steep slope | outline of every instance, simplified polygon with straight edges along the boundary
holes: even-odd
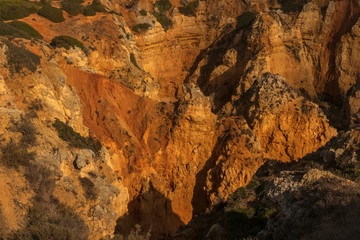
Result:
[[[161,239],[177,231],[180,226],[188,223],[193,217],[225,201],[239,188],[248,184],[259,167],[269,159],[287,162],[296,161],[324,146],[338,132],[334,127],[345,129],[358,123],[358,87],[355,83],[359,73],[357,52],[359,7],[357,1],[251,1],[227,0],[194,1],[102,0],[73,3],[70,10],[65,0],[50,3],[64,16],[64,20],[56,23],[36,13],[21,17],[21,23],[0,22],[0,67],[1,175],[15,175],[13,180],[0,186],[9,196],[1,200],[0,215],[9,227],[0,233],[3,238],[23,238],[37,232],[39,238],[56,235],[64,227],[64,233],[77,239],[113,238],[115,233],[127,237],[138,223],[146,233],[150,231],[153,239]],[[34,28],[16,29],[17,36],[6,30],[25,23]],[[50,206],[45,218],[39,218],[41,207]],[[58,229],[46,223],[61,222]],[[67,222],[77,222],[79,231]],[[44,177],[38,177],[36,173],[43,173]]]

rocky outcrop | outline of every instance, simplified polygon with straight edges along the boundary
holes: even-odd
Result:
[[[322,146],[334,136],[337,134],[336,130],[330,126],[326,117],[320,108],[315,104],[305,98],[286,83],[284,79],[279,76],[270,74],[266,74],[255,82],[252,86],[237,103],[240,113],[243,113],[249,125],[253,130],[254,134],[259,138],[261,144],[269,155],[270,158],[286,161],[292,161],[301,158],[307,154],[312,152]]]
[[[325,145],[337,133],[317,103],[327,106],[342,101],[347,91],[349,124],[354,128],[358,120],[358,87],[354,84],[358,73],[357,34],[359,10],[357,1],[296,1],[289,3],[282,1],[213,0],[207,1],[170,1],[171,6],[162,9],[161,4],[169,5],[167,1],[133,0],[100,0],[109,12],[88,16],[81,14],[70,16],[64,12],[65,22],[54,23],[35,13],[21,20],[37,30],[44,38],[35,40],[7,37],[0,37],[0,144],[2,149],[19,150],[29,162],[14,168],[6,159],[13,159],[11,154],[1,151],[1,174],[9,183],[0,186],[10,196],[0,200],[0,215],[10,225],[0,238],[12,233],[23,234],[21,226],[32,229],[46,224],[30,225],[32,209],[49,205],[48,222],[66,222],[61,214],[71,209],[71,218],[78,223],[80,231],[74,238],[98,239],[113,236],[114,231],[125,236],[139,223],[146,233],[151,229],[153,238],[158,239],[172,233],[198,215],[229,199],[238,188],[247,185],[259,167],[269,158],[287,162],[299,159]],[[56,48],[49,44],[56,35],[69,35],[83,42],[84,48]],[[278,178],[295,186],[299,181],[290,173]],[[220,228],[216,224],[208,235],[217,234]],[[38,178],[30,172],[44,172],[44,178]],[[320,172],[328,181],[335,181],[333,176]],[[335,150],[335,158],[342,156],[341,150]],[[322,156],[332,156],[332,150],[324,152]],[[5,176],[10,174],[15,176],[13,182]],[[60,7],[59,1],[54,1],[55,6]],[[30,131],[32,138],[25,138]],[[355,130],[348,135],[356,136]],[[20,151],[19,145],[27,146]],[[30,187],[25,190],[23,182]],[[349,147],[349,152],[358,151]],[[16,129],[14,123],[23,128]],[[317,184],[318,179],[308,185]],[[66,230],[72,232],[71,226]]]

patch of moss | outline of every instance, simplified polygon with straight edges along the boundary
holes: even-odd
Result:
[[[163,13],[171,9],[172,5],[169,0],[157,0],[154,5],[158,10],[161,13]]]
[[[138,33],[147,31],[151,26],[150,24],[146,23],[140,23],[142,24],[138,24],[132,27],[132,30]]]
[[[53,22],[58,23],[65,21],[62,10],[54,7],[47,3],[39,10],[38,14],[43,17],[48,19],[49,20]]]
[[[95,154],[99,154],[99,150],[100,151],[102,146],[100,142],[96,140],[94,140],[91,136],[87,137],[83,137],[78,133],[74,131],[72,127],[69,126],[63,122],[58,119],[56,119],[52,126],[57,130],[59,137],[60,138],[65,141],[69,143],[70,146],[83,149],[88,149],[92,150]]]
[[[39,56],[24,48],[20,47],[17,46],[8,41],[4,41],[4,42],[7,46],[7,50],[5,54],[6,54],[8,62],[9,68],[12,74],[16,73],[20,73],[20,71],[24,68],[28,69],[29,71],[34,72],[36,71],[37,67],[40,63],[40,56]]]
[[[20,19],[28,16],[33,13],[36,13],[41,7],[41,5],[33,2],[22,0],[1,0],[0,3],[0,20],[11,20]]]
[[[196,10],[199,4],[199,0],[195,0],[197,1],[191,2],[187,4],[183,2],[180,3],[184,6],[178,8],[180,13],[186,16],[196,16]]]
[[[165,31],[171,28],[173,24],[170,18],[169,18],[164,14],[156,12],[153,13],[153,14],[156,18],[157,20],[162,26]]]
[[[244,13],[237,17],[237,29],[243,29],[250,26],[255,19],[255,13],[251,12],[244,12]]]
[[[88,16],[93,16],[97,14],[95,13],[103,12],[107,12],[104,6],[97,0],[93,0],[92,4],[88,6],[86,6],[83,10],[83,15]]]
[[[77,47],[81,49],[85,52],[86,50],[86,48],[83,43],[76,39],[72,37],[63,35],[61,35],[53,38],[50,44],[50,45],[54,47],[59,48],[64,47],[62,48],[68,49]]]

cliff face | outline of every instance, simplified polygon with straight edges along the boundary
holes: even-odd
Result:
[[[285,162],[296,161],[315,151],[337,135],[336,127],[344,129],[358,124],[358,87],[355,83],[359,74],[358,59],[358,20],[360,8],[358,1],[294,1],[289,5],[280,1],[147,1],[102,0],[95,2],[106,9],[97,13],[72,15],[63,11],[64,21],[55,23],[35,13],[18,20],[32,27],[44,37],[39,39],[5,35],[0,38],[0,118],[1,154],[0,175],[6,180],[0,187],[8,196],[0,200],[0,219],[8,226],[0,231],[0,237],[25,236],[45,224],[41,222],[32,223],[34,211],[48,204],[52,210],[45,217],[45,222],[66,222],[66,216],[80,225],[78,233],[69,225],[64,227],[68,233],[78,239],[112,237],[114,233],[127,235],[139,223],[145,232],[151,229],[153,238],[158,239],[176,231],[180,226],[188,223],[195,214],[199,214],[224,201],[237,189],[248,184],[259,167],[269,158]],[[60,35],[71,36],[81,42],[69,47],[53,40]],[[53,1],[53,6],[65,8],[62,1]],[[83,6],[90,6],[91,1],[84,1]],[[41,179],[34,172],[44,173]]]

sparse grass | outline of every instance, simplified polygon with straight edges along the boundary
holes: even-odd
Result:
[[[169,18],[164,14],[156,12],[153,12],[153,14],[156,18],[157,20],[162,26],[165,31],[171,28],[173,24],[170,18]]]
[[[36,71],[37,67],[40,63],[40,56],[39,56],[24,48],[20,47],[17,46],[8,41],[4,41],[4,42],[7,46],[6,56],[7,56],[9,68],[12,74],[16,73],[20,73],[20,71],[24,68],[28,69],[29,71],[34,72]]]
[[[0,20],[11,20],[20,19],[28,16],[33,13],[36,13],[41,7],[41,5],[33,2],[22,0],[1,0],[0,3]]]
[[[62,47],[69,50],[70,48],[74,48],[77,47],[81,49],[85,52],[86,52],[86,48],[83,43],[78,40],[74,38],[69,36],[61,35],[62,36],[57,36],[53,38],[50,44],[52,46],[57,48],[61,48]]]
[[[0,22],[0,36],[9,36],[17,38],[23,38],[27,39],[38,38],[42,38],[41,34],[29,25],[27,23],[19,21],[13,21],[11,22],[6,23],[4,22]]]
[[[239,29],[243,29],[250,26],[254,20],[255,18],[255,13],[251,12],[244,12],[244,13],[237,17],[237,28]]]
[[[196,16],[196,10],[199,4],[199,0],[196,0],[187,4],[183,2],[182,3],[183,6],[178,8],[180,13],[186,16]]]
[[[132,27],[132,30],[138,33],[147,31],[151,26],[150,24],[146,23],[140,23],[142,24],[138,24]]]
[[[94,140],[91,136],[87,137],[82,136],[78,133],[73,130],[73,128],[64,123],[58,119],[56,119],[52,126],[57,130],[59,137],[60,138],[65,141],[69,143],[70,146],[83,149],[88,149],[92,150],[95,154],[98,154],[102,147],[100,142],[96,140]]]
[[[83,11],[83,15],[88,16],[93,16],[97,14],[95,13],[102,12],[107,12],[104,6],[97,0],[93,0],[92,4],[88,6],[85,7]]]
[[[49,20],[55,23],[59,23],[65,21],[62,10],[54,7],[47,3],[39,10],[38,14],[43,17],[48,19]]]

